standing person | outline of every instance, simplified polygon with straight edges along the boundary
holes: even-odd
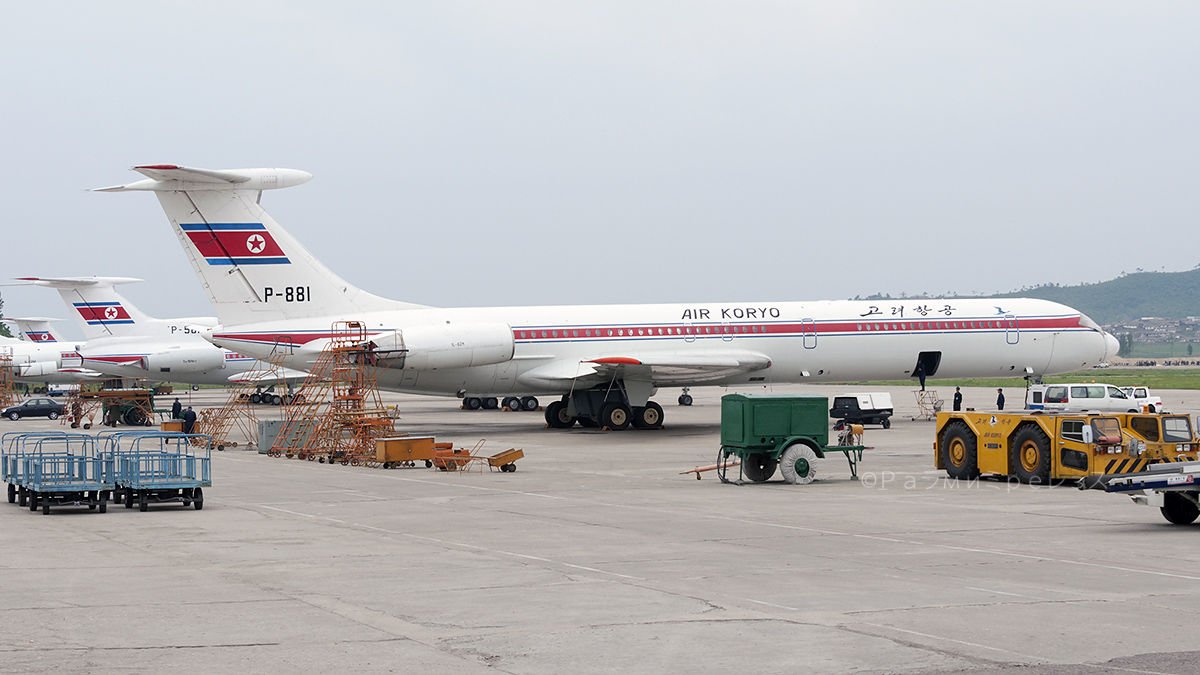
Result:
[[[174,402],[171,408],[172,419],[181,419],[182,411],[182,406],[179,398],[175,398]]]
[[[998,388],[997,391],[998,392],[996,404],[997,406],[997,410],[1004,410],[1005,397],[1002,388]]]
[[[194,427],[197,416],[190,405],[183,413],[182,417],[184,421],[183,432],[189,434],[193,432]]]
[[[962,401],[962,395],[959,387],[956,386],[954,395],[953,400],[953,411],[961,411]]]
[[[913,374],[918,377],[921,391],[925,391],[926,373],[924,365],[922,361],[919,361]]]

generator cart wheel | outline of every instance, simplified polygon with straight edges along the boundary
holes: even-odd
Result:
[[[979,476],[977,449],[977,439],[974,434],[963,422],[952,422],[944,428],[939,445],[940,460],[946,471],[948,476],[957,480],[969,480]]]
[[[818,458],[814,450],[803,443],[794,443],[785,450],[779,459],[780,471],[785,481],[792,484],[808,484],[814,481],[816,476],[815,462]]]
[[[559,429],[567,429],[573,426],[575,420],[567,414],[567,404],[562,401],[556,401],[551,403],[547,406],[544,414],[546,422],[550,428]]]
[[[16,500],[16,486],[10,483],[7,487],[7,497],[8,503],[14,503]]]
[[[203,510],[204,499],[203,492],[202,488],[198,487],[194,489],[193,496],[193,505],[196,510]]]
[[[889,429],[891,426],[890,417],[883,417],[880,423],[883,429]]]
[[[759,483],[767,481],[774,475],[779,464],[779,460],[766,453],[754,453],[747,456],[742,463],[743,474],[749,479],[754,482]]]
[[[1048,484],[1050,476],[1050,442],[1041,428],[1026,425],[1015,433],[1011,442],[1010,457],[1014,475],[1023,483],[1038,484]]]
[[[1200,508],[1195,501],[1195,492],[1192,499],[1181,493],[1173,492],[1164,492],[1164,504],[1160,509],[1164,517],[1170,522],[1177,525],[1187,525],[1193,523],[1200,515]]]

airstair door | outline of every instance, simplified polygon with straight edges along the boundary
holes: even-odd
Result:
[[[800,323],[803,346],[806,349],[815,349],[817,346],[817,335],[814,318],[803,318]]]
[[[1018,321],[1016,317],[1010,314],[1005,316],[1003,321],[1005,328],[1006,342],[1013,345],[1018,344],[1020,338]]]

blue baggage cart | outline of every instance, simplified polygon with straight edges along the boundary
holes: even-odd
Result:
[[[114,464],[116,492],[126,508],[132,508],[136,500],[140,511],[147,511],[151,502],[164,503],[175,502],[201,510],[204,502],[203,487],[211,487],[211,439],[208,435],[170,432],[117,432],[105,437],[105,444]]]
[[[30,490],[28,484],[27,463],[23,460],[30,456],[81,455],[95,450],[94,440],[88,435],[76,432],[51,431],[47,432],[10,432],[0,435],[0,479],[7,483],[7,494],[9,503],[17,502],[22,508],[29,502]]]
[[[106,511],[108,497],[113,488],[113,464],[107,456],[97,451],[94,439],[85,435],[65,434],[21,439],[14,454],[13,477],[31,511],[41,508],[43,514],[49,514],[51,505],[82,505],[102,513]]]

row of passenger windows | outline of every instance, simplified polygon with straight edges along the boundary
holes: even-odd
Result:
[[[957,321],[951,322],[941,321],[939,322],[913,322],[891,323],[873,323],[857,324],[857,331],[919,330],[938,329],[997,329],[1005,327],[1000,321]]]
[[[754,325],[750,326],[740,325],[720,325],[714,326],[653,327],[649,328],[610,328],[547,330],[515,330],[515,339],[558,338],[621,337],[644,336],[648,337],[661,336],[670,336],[736,334],[767,333],[766,326]]]

